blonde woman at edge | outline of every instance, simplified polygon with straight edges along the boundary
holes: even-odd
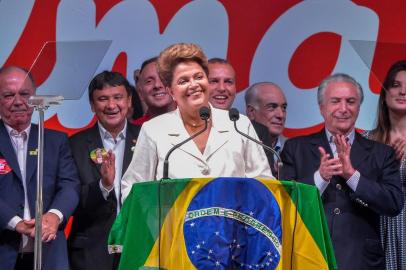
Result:
[[[274,178],[269,167],[266,156],[262,147],[238,134],[234,129],[233,122],[229,120],[227,111],[213,108],[209,103],[208,62],[205,55],[199,46],[192,44],[179,43],[171,46],[162,51],[157,62],[158,72],[164,85],[178,106],[176,110],[157,117],[143,124],[134,151],[133,158],[122,180],[122,195],[123,201],[127,197],[134,183],[147,181],[158,180],[162,178],[164,160],[167,153],[174,145],[184,140],[202,129],[205,123],[200,117],[199,113],[200,107],[207,106],[211,112],[207,130],[203,133],[174,151],[169,159],[169,178],[216,177],[253,177]],[[237,123],[241,131],[257,139],[257,135],[248,118],[242,115]]]

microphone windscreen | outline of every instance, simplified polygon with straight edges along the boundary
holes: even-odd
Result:
[[[200,117],[202,120],[206,120],[210,118],[210,111],[208,107],[204,106],[200,108],[199,113]]]
[[[240,115],[238,109],[234,108],[231,108],[229,111],[229,118],[231,121],[235,121],[239,120]]]

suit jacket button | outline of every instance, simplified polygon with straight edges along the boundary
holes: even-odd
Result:
[[[19,207],[22,211],[24,209],[24,205],[22,204],[20,204]]]
[[[341,190],[342,188],[341,184],[336,184],[336,188],[337,190]]]
[[[336,208],[333,210],[334,214],[339,215],[341,212],[342,211],[338,208]]]

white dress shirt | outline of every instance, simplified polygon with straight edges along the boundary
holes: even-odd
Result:
[[[24,195],[24,204],[23,217],[15,216],[9,221],[7,227],[11,230],[15,230],[16,226],[20,221],[25,220],[29,220],[32,218],[31,215],[28,200],[27,190],[26,175],[26,168],[27,152],[28,142],[31,126],[30,124],[26,129],[21,132],[15,130],[6,124],[5,125],[6,129],[10,137],[15,154],[16,154],[19,167],[21,173]],[[33,252],[33,239],[29,238],[22,234],[22,251],[27,252]],[[61,223],[63,219],[63,214],[59,210],[55,209],[50,209],[49,212],[56,214],[59,218]]]
[[[9,229],[14,230],[16,226],[22,219],[26,220],[30,220],[31,218],[30,210],[29,206],[27,193],[26,174],[26,162],[27,150],[28,138],[31,126],[30,125],[24,130],[20,133],[13,129],[9,126],[5,124],[6,129],[10,137],[17,159],[19,167],[21,173],[24,195],[24,201],[23,218],[15,216],[9,221],[8,225]],[[33,240],[28,238],[26,235],[22,235],[22,250],[27,252],[33,250]]]
[[[122,169],[124,156],[126,132],[127,128],[127,122],[124,127],[114,139],[110,132],[105,129],[100,122],[98,124],[99,130],[103,145],[106,151],[112,150],[115,156],[115,175],[113,187],[111,189],[107,189],[102,185],[102,181],[100,179],[99,185],[101,189],[103,197],[107,200],[109,193],[114,189],[115,194],[117,199],[117,214],[120,209],[120,201],[121,187],[120,183],[122,174]]]

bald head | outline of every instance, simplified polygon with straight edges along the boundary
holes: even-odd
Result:
[[[9,125],[12,128],[20,132],[28,127],[30,123],[33,110],[27,103],[30,96],[34,95],[35,91],[35,85],[33,80],[27,71],[21,68],[13,66],[0,68],[0,115],[5,124]]]
[[[11,74],[16,73],[20,73],[24,75],[26,80],[30,83],[31,83],[33,88],[36,88],[36,86],[33,78],[31,73],[26,70],[26,69],[18,67],[19,66],[9,66],[5,67],[1,67],[0,70],[0,81],[3,77],[7,77]]]
[[[279,86],[271,82],[261,82],[253,85],[248,88],[245,95],[246,109],[247,116],[252,120],[267,126],[269,132],[272,138],[277,138],[283,131],[285,125],[287,104],[285,96],[283,92]]]

